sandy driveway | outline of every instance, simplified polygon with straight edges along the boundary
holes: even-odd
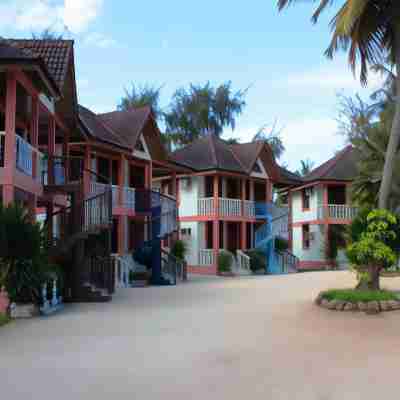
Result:
[[[320,289],[352,285],[352,278],[349,272],[319,272],[286,276],[229,279],[199,278],[179,287],[171,287],[122,290],[110,304],[69,306],[64,313],[49,318],[16,322],[0,329],[0,398],[9,400],[142,399],[203,399],[237,399],[344,400],[397,398],[399,393],[400,355],[400,311],[371,316],[361,314],[331,312],[314,306],[312,300]],[[400,288],[400,279],[387,280],[383,285]]]

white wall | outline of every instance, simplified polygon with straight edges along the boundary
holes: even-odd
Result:
[[[303,211],[302,206],[302,191],[296,191],[292,193],[292,209],[293,221],[294,223],[299,222],[309,221],[318,219],[318,206],[322,204],[323,194],[323,189],[319,187],[314,187],[312,194],[310,198],[310,211]]]
[[[181,235],[181,239],[184,240],[187,246],[186,260],[189,265],[198,265],[199,261],[198,254],[202,244],[201,235],[203,229],[200,228],[201,223],[195,222],[180,222],[180,229],[191,229],[191,233],[190,237]]]
[[[180,217],[193,216],[197,215],[197,208],[198,198],[201,197],[204,190],[203,184],[204,180],[204,177],[192,176],[191,178],[190,176],[191,184],[186,188],[181,178],[179,184],[180,199],[179,214]]]
[[[320,261],[325,259],[324,251],[325,243],[325,238],[324,233],[325,229],[324,225],[310,225],[310,233],[314,233],[314,239],[310,243],[310,249],[303,249],[302,232],[302,226],[297,226],[293,228],[293,254],[297,256],[301,261]]]

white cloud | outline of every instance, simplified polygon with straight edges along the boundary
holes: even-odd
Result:
[[[337,92],[343,90],[359,91],[363,89],[360,83],[358,72],[354,76],[346,63],[333,62],[308,71],[302,71],[289,75],[287,78],[280,80],[279,84],[290,87],[290,88],[303,89],[310,91],[314,90],[333,91]],[[368,85],[369,89],[377,89],[382,83],[382,76],[371,71],[370,70],[368,77]]]
[[[116,47],[119,43],[115,40],[106,36],[106,35],[96,32],[92,32],[85,36],[84,43],[85,45],[96,46],[101,48],[105,48]]]
[[[343,137],[337,134],[337,124],[335,120],[330,118],[308,117],[290,120],[283,125],[278,125],[281,130],[281,136],[286,150],[280,162],[288,165],[290,170],[296,170],[300,165],[300,160],[309,159],[314,162],[316,166],[326,161],[345,145]],[[233,133],[229,130],[225,131],[223,136],[225,139],[233,137],[238,139],[241,142],[250,142],[260,127],[261,126],[255,126],[238,127]]]
[[[0,23],[3,30],[11,29],[26,30],[42,30],[49,27],[57,31],[62,31],[66,26],[72,33],[79,33],[84,32],[100,13],[103,5],[103,0],[65,0],[61,1],[43,0],[6,0],[6,2],[0,5]]]
[[[103,4],[103,0],[64,0],[64,6],[62,10],[62,15],[64,23],[72,32],[77,33],[85,31],[88,26],[99,14],[102,8]]]

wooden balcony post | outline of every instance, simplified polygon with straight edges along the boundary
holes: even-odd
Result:
[[[124,204],[124,196],[125,176],[126,172],[125,171],[126,161],[125,163],[126,157],[122,154],[121,153],[119,164],[120,162],[120,166],[118,176],[118,184],[119,188],[118,189],[119,193],[119,197],[118,201],[120,206],[126,206],[126,201]]]
[[[267,203],[271,203],[273,199],[273,186],[272,182],[268,179],[266,181],[266,201]]]
[[[84,161],[83,182],[83,186],[84,198],[89,194],[90,190],[90,175],[89,171],[91,168],[91,148],[90,144],[85,146]]]
[[[219,177],[218,175],[214,175],[213,188],[213,199],[214,217],[217,218],[219,217]]]
[[[39,102],[36,97],[32,97],[32,109],[30,129],[31,139],[31,143],[34,148],[38,150],[38,144],[39,122]],[[38,174],[39,168],[38,164],[40,160],[36,151],[33,152],[32,167],[32,175],[33,179],[36,179]]]
[[[15,131],[16,113],[16,78],[13,73],[7,72],[6,91],[5,120],[5,141],[4,164],[4,171],[5,171],[3,183],[3,203],[6,205],[14,201],[14,173],[16,166],[16,135]]]
[[[69,149],[70,133],[69,131],[65,133],[64,132],[63,142],[63,146],[62,153],[63,157],[65,157],[64,167],[65,179],[66,182],[69,182],[70,176],[70,168]]]
[[[48,153],[49,157],[48,166],[48,182],[51,186],[55,184],[55,167],[54,163],[55,147],[55,143],[56,123],[55,118],[51,115],[49,120],[48,135]]]

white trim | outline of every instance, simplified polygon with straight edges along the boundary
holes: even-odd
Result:
[[[262,172],[261,173],[252,171],[251,175],[252,177],[256,177],[268,179],[269,177],[265,169],[263,164],[260,159],[257,159],[256,163],[254,164],[258,165],[258,166]]]
[[[138,158],[144,159],[150,161],[151,161],[151,157],[149,152],[148,147],[144,138],[143,134],[141,132],[139,139],[144,149],[144,151],[140,151],[135,148],[133,152],[133,155]]]

